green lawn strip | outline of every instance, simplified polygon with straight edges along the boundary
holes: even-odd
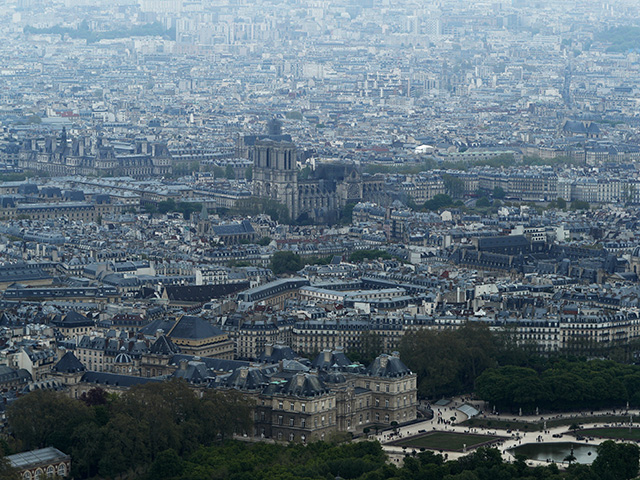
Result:
[[[515,420],[488,418],[471,418],[461,423],[460,425],[478,428],[514,430],[518,430],[526,432],[542,431],[544,427],[543,421],[530,422]],[[560,426],[569,426],[575,423],[580,425],[587,424],[602,424],[628,422],[630,416],[616,415],[606,415],[602,416],[592,416],[551,419],[546,421],[547,429]]]
[[[446,432],[432,432],[421,436],[404,439],[393,442],[392,445],[396,446],[412,448],[423,448],[433,450],[462,451],[465,444],[467,449],[470,449],[502,439],[503,437],[484,435],[466,434]]]
[[[640,441],[640,428],[616,427],[611,427],[609,428],[598,428],[582,429],[576,432],[576,435],[587,437],[594,437],[612,439]]]
[[[511,430],[530,431],[535,431],[542,430],[544,424],[540,423],[520,421],[516,420],[507,420],[487,418],[471,418],[461,423],[460,425],[478,428]]]

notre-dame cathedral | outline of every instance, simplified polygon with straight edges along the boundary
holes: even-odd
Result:
[[[292,219],[300,219],[306,217],[315,220],[331,220],[346,204],[364,201],[370,201],[386,204],[386,197],[383,177],[377,176],[361,175],[355,167],[342,164],[321,164],[305,179],[301,178],[297,166],[297,151],[295,145],[289,141],[278,138],[274,139],[267,136],[254,140],[249,156],[253,159],[253,192],[255,196],[273,199],[287,206]]]

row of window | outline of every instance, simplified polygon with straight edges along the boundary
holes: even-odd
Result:
[[[46,470],[46,477],[52,477],[57,474],[59,476],[63,477],[67,475],[67,469],[66,464],[62,463],[57,466],[57,470],[54,465],[49,465]],[[33,475],[30,471],[25,471],[23,475],[23,480],[37,480],[41,479],[45,475],[45,471],[41,468],[38,468]]]

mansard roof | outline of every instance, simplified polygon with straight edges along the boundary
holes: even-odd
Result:
[[[382,354],[376,358],[373,362],[367,369],[366,373],[371,376],[382,377],[400,377],[411,374],[410,369],[402,362],[398,356],[394,355]]]
[[[86,368],[74,354],[75,353],[68,351],[53,368],[53,370],[59,373],[72,373],[81,372],[86,370]]]

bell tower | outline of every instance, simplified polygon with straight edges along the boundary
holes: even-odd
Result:
[[[297,198],[298,194],[297,181],[296,148],[294,144],[289,142],[278,142],[268,139],[256,140],[253,155],[254,162],[253,173],[253,181],[254,195],[275,200],[286,205],[292,218],[296,218],[298,214]]]

